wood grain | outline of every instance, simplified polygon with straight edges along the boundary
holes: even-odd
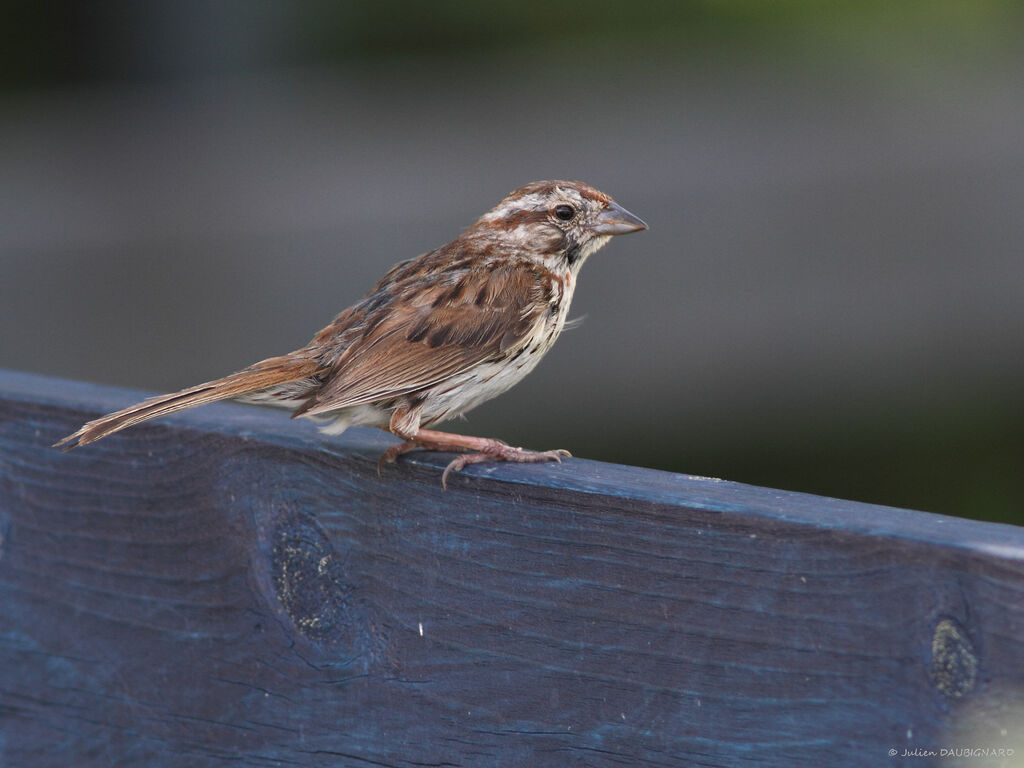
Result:
[[[329,439],[278,414],[234,405],[212,406],[136,428],[65,455],[48,447],[85,420],[135,400],[139,394],[6,372],[0,378],[0,765],[715,766],[928,765],[933,759],[888,757],[889,749],[941,748],[962,712],[993,695],[1014,698],[1024,685],[1024,529],[575,459],[561,465],[473,466],[440,488],[445,455],[419,454],[376,474],[376,459],[391,439],[368,429]]]

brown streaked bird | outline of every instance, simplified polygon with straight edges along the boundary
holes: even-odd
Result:
[[[383,428],[405,441],[386,450],[380,462],[391,462],[412,449],[464,452],[447,465],[441,480],[445,487],[449,473],[488,460],[520,462],[560,461],[566,450],[531,451],[496,440],[435,431],[427,428],[466,412],[509,389],[529,373],[552,346],[565,325],[578,274],[585,260],[613,236],[647,229],[646,224],[598,190],[577,181],[539,181],[516,189],[449,244],[394,266],[365,297],[341,313],[302,349],[258,362],[232,375],[154,398],[89,422],[54,445],[65,450],[88,444],[127,427],[191,407],[227,399],[292,408],[292,415],[322,420],[322,431],[337,435],[353,424]]]

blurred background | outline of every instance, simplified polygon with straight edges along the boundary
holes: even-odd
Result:
[[[580,456],[984,519],[1024,523],[1024,9],[1017,0],[812,2],[531,0],[336,3],[269,0],[66,2],[0,4],[0,366],[83,380],[169,392],[300,346],[395,263],[448,241],[511,189],[537,178],[580,178],[607,192],[650,224],[650,231],[614,241],[584,268],[572,313],[584,319],[521,385],[453,427],[537,448],[566,447]]]

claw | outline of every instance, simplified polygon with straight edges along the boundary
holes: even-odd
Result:
[[[442,475],[442,489],[447,491],[447,480],[450,473],[461,471],[465,466],[495,459],[495,457],[484,453],[477,453],[473,454],[463,454],[457,457],[447,465]]]
[[[382,475],[383,465],[387,463],[395,463],[400,456],[418,447],[418,443],[412,440],[408,440],[399,444],[390,446],[381,456],[378,460],[377,465],[378,480],[382,480]]]

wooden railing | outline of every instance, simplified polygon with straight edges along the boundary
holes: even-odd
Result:
[[[1024,684],[1024,529],[576,459],[549,465],[472,466],[440,487],[443,455],[419,453],[377,472],[377,458],[391,437],[359,428],[333,439],[281,414],[233,405],[211,406],[138,427],[65,455],[49,446],[87,419],[133,402],[140,394],[21,374],[0,374],[0,766],[315,765],[366,766],[915,766],[942,763],[944,749],[1002,750],[1021,761],[1019,692]]]

